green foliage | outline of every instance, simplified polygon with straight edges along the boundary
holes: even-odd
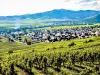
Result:
[[[75,45],[77,45],[73,42],[72,42],[67,46],[71,47]]]
[[[56,47],[52,47],[52,49],[56,49]]]
[[[8,53],[8,54],[12,54],[13,52],[13,50],[9,50]]]
[[[90,39],[83,42],[84,43],[89,43],[95,41],[91,39]]]
[[[0,61],[1,64],[0,69],[2,75],[7,75],[16,74],[24,72],[25,74],[34,75],[34,74],[41,75],[53,75],[57,74],[62,75],[91,75],[96,74],[94,75],[99,75],[100,55],[100,37],[92,37],[94,38],[89,39],[91,38],[80,39],[76,39],[67,41],[55,42],[53,44],[51,43],[44,43],[44,42],[31,45],[32,46],[28,46],[27,45],[23,46],[23,47],[27,48],[25,49],[19,50],[15,50],[14,53],[10,54],[6,53],[0,54],[0,57],[2,61]],[[84,43],[82,42],[87,41],[88,39],[89,43]],[[71,47],[68,46],[70,45]],[[67,44],[67,48],[66,46]],[[15,71],[16,70],[18,71]]]

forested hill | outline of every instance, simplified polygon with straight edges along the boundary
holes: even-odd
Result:
[[[19,18],[22,19],[28,19],[26,18],[35,19],[53,19],[51,18],[55,19],[53,18],[58,19],[69,19],[74,20],[72,19],[76,20],[75,19],[81,20],[79,19],[84,19],[88,17],[95,16],[93,15],[98,15],[100,12],[100,11],[88,10],[82,10],[76,11],[70,10],[60,9],[56,9],[54,10],[45,12],[32,14],[28,14],[15,16],[0,16],[0,20],[6,20],[19,19]],[[33,9],[33,11],[34,11],[34,10]]]
[[[100,23],[100,14],[98,15],[97,15],[90,17],[87,18],[83,21],[87,22]]]

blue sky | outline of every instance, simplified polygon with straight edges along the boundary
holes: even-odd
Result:
[[[62,9],[75,10],[100,10],[100,0],[0,0],[0,16],[14,15],[18,15],[30,13],[35,13],[47,11],[55,9],[60,9],[64,8]]]

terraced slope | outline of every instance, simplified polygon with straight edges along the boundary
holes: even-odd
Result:
[[[14,52],[10,53],[6,52],[2,53],[0,53],[0,74],[3,75],[100,75],[100,37],[91,37],[93,38],[77,39],[73,39],[68,41],[64,41],[51,43],[45,43],[45,42],[34,44],[30,46],[25,47],[27,48],[22,48],[18,50],[15,49]],[[17,46],[16,47],[17,49]]]

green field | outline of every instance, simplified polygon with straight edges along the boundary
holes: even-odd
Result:
[[[20,27],[28,27],[29,26],[35,27],[35,26],[47,26],[47,27],[42,27],[42,28],[39,28],[39,27],[37,29],[52,29],[53,31],[54,29],[66,29],[66,28],[76,28],[76,27],[84,27],[84,26],[95,26],[95,25],[100,25],[100,23],[92,24],[92,25],[90,24],[90,25],[86,24],[86,25],[83,24],[83,25],[81,24],[80,25],[79,24],[78,25],[76,24],[76,25],[68,25],[67,24],[63,26],[62,25],[51,26],[51,25],[54,25],[52,21],[61,21],[60,19],[46,19],[45,20],[44,19],[42,20],[42,19],[25,19],[25,20],[18,20],[18,21],[17,20],[12,21],[12,20],[4,20],[4,22],[0,21],[0,27],[5,27],[5,28],[13,28],[17,26],[18,23],[20,25]],[[44,22],[52,22],[52,23],[44,23]],[[62,20],[63,21],[63,20]]]
[[[99,75],[100,71],[100,37],[91,37],[93,38],[77,39],[73,39],[71,40],[58,42],[50,43],[43,42],[34,44],[29,46],[27,45],[16,41],[15,43],[8,43],[7,41],[3,42],[0,42],[0,73],[3,75],[23,75]],[[9,52],[10,51],[12,52]]]

